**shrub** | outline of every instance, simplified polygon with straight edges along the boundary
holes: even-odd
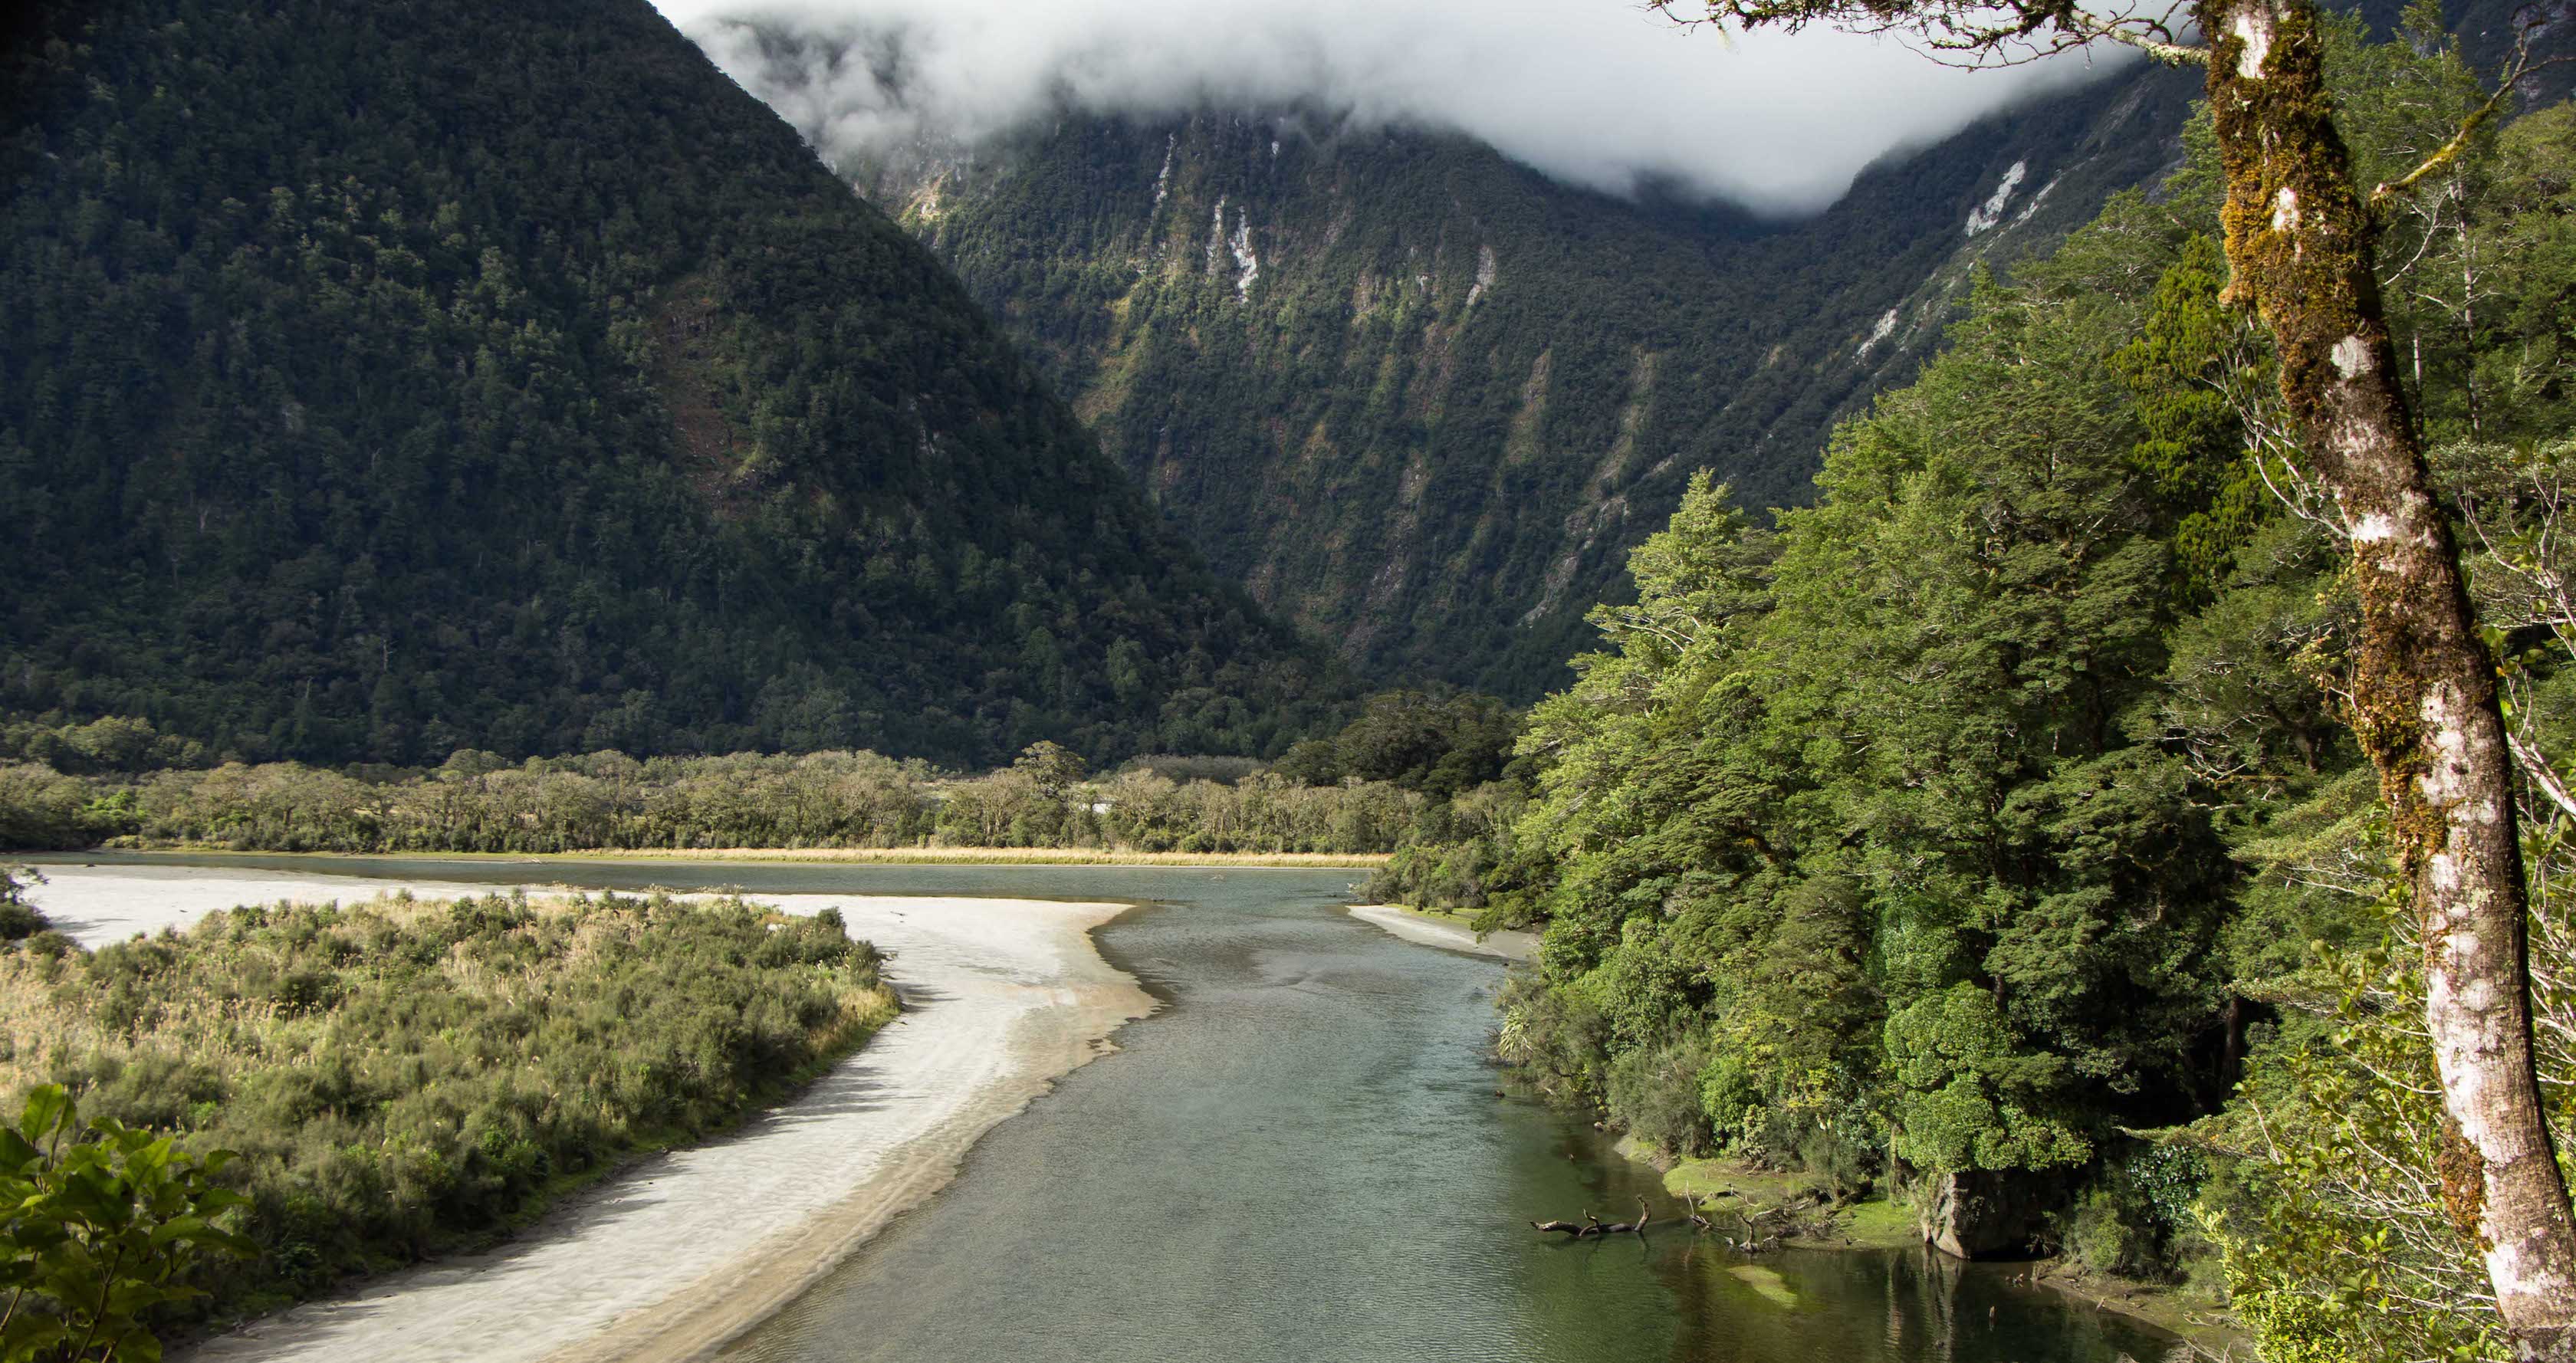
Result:
[[[40,910],[26,900],[25,893],[30,885],[44,882],[41,874],[28,867],[0,867],[0,942],[17,942],[49,931],[52,924]]]
[[[498,895],[446,903],[385,900],[349,907],[252,906],[212,915],[192,931],[85,952],[54,935],[60,950],[0,954],[0,1029],[20,1041],[0,1065],[0,1087],[67,1084],[103,1117],[173,1136],[186,1148],[239,1150],[224,1178],[247,1197],[242,1227],[265,1251],[257,1261],[211,1275],[200,1311],[249,1310],[324,1289],[336,1278],[479,1243],[530,1217],[566,1185],[645,1148],[706,1137],[785,1093],[888,1021],[895,1010],[873,947],[849,939],[838,914],[796,920],[746,902],[604,897],[545,903]]]
[[[0,1321],[0,1354],[13,1362],[112,1363],[161,1357],[160,1343],[145,1319],[157,1309],[204,1296],[188,1273],[205,1255],[249,1256],[255,1248],[229,1225],[244,1200],[211,1180],[233,1156],[219,1149],[199,1157],[175,1148],[172,1138],[130,1129],[107,1117],[81,1125],[74,1100],[62,1086],[46,1085],[29,1092],[15,1127],[0,1126],[0,1279],[13,1289],[5,1319]]]
[[[1706,1064],[1705,1048],[1694,1041],[1647,1050],[1624,1052],[1610,1068],[1607,1097],[1611,1115],[1635,1136],[1670,1156],[1691,1157],[1708,1152],[1713,1130],[1700,1104],[1697,1077]]]

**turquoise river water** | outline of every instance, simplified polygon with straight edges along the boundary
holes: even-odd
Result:
[[[1133,901],[1138,906],[1096,935],[1102,951],[1168,1004],[1118,1035],[1119,1053],[1084,1068],[980,1143],[955,1182],[727,1352],[728,1363],[1155,1360],[1176,1363],[1673,1360],[1679,1363],[2151,1363],[2173,1352],[2165,1338],[2011,1278],[2016,1267],[1960,1264],[1923,1251],[1785,1252],[1748,1260],[1674,1229],[1576,1244],[1534,1234],[1531,1218],[1633,1217],[1637,1193],[1660,1194],[1652,1172],[1613,1157],[1591,1127],[1508,1095],[1488,1058],[1500,961],[1408,943],[1342,914],[1361,872],[1297,870],[220,857],[209,864],[455,881],[559,881],[588,888],[973,895]],[[1732,1270],[1755,1265],[1775,1272],[1794,1300],[1784,1305]]]

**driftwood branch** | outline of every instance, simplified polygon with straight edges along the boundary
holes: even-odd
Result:
[[[1564,1233],[1572,1239],[1596,1238],[1612,1234],[1635,1233],[1642,1238],[1651,1219],[1651,1209],[1645,1197],[1638,1196],[1641,1212],[1639,1219],[1634,1222],[1603,1223],[1588,1209],[1584,1212],[1585,1223],[1581,1225],[1561,1220],[1531,1221],[1533,1228],[1541,1233]]]

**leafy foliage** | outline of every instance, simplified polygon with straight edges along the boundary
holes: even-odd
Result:
[[[43,883],[43,875],[30,867],[0,866],[0,942],[15,942],[49,930],[51,925],[45,915],[27,900],[26,892],[32,885]]]
[[[1574,686],[1537,704],[1519,749],[1538,791],[1524,812],[1469,844],[1413,849],[1381,878],[1386,892],[1544,926],[1540,964],[1505,993],[1503,1052],[1549,1089],[1681,1154],[1716,1148],[1762,1162],[1894,1172],[2032,1171],[2055,1183],[2063,1248],[2110,1273],[2223,1277],[2280,1357],[2492,1357],[2499,1344],[2468,1242],[2443,1218],[2415,947],[2388,937],[2372,774],[2339,723],[2356,612],[2331,508],[2281,462],[2266,343],[2221,303],[2206,166],[2191,163],[2157,199],[2121,195],[2050,257],[1979,289],[1944,353],[1835,434],[1812,504],[1755,526],[1705,477],[1630,561],[1636,603],[1595,609],[1603,649],[1577,659]],[[2567,415],[2550,404],[2550,344],[2523,300],[2564,298],[2576,261],[2554,248],[2576,208],[2527,149],[2555,146],[2570,125],[2563,108],[2532,114],[2476,146],[2388,264],[2406,355],[2418,361],[2483,616],[2503,650],[2537,812],[2576,810],[2545,763],[2575,741],[2576,567],[2566,563]],[[2370,43],[2357,20],[2336,20],[2332,66],[2364,176],[2398,162],[2474,90],[2457,51],[2418,15],[2403,42]],[[2565,853],[2551,831],[2531,854],[2551,943]]]
[[[0,1236],[0,1289],[11,1293],[0,1319],[0,1358],[14,1363],[154,1363],[163,1352],[147,1320],[163,1308],[205,1295],[187,1277],[202,1256],[252,1257],[257,1246],[225,1224],[248,1199],[214,1182],[233,1156],[219,1149],[199,1157],[177,1147],[174,1137],[128,1128],[112,1118],[97,1118],[81,1131],[74,1097],[61,1085],[41,1085],[29,1093],[15,1129],[0,1127],[0,1206],[7,1209]]]

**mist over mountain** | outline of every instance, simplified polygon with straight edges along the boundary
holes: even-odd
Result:
[[[1885,157],[1824,213],[1785,223],[1666,184],[1618,196],[1563,183],[1470,136],[1380,125],[1307,105],[1255,110],[1213,104],[1173,115],[1060,113],[975,142],[922,140],[838,163],[847,177],[936,251],[1030,351],[1120,463],[1222,571],[1385,685],[1433,678],[1526,698],[1560,682],[1594,603],[1620,593],[1627,549],[1671,513],[1693,471],[1710,469],[1753,509],[1803,501],[1831,424],[1914,371],[1982,266],[2002,270],[2093,215],[2110,193],[2157,179],[2178,157],[2191,76],[2144,67],[1988,118],[1925,150]],[[790,34],[763,39],[786,67],[810,61]]]
[[[1981,73],[1948,68],[1895,41],[1825,31],[1737,36],[1683,26],[1627,0],[1521,2],[1325,0],[1293,7],[1228,0],[1080,0],[1035,7],[983,0],[658,0],[727,72],[805,131],[834,160],[877,157],[922,140],[971,143],[1064,113],[1161,117],[1197,109],[1317,109],[1332,126],[1463,134],[1563,183],[1624,195],[1651,183],[1781,216],[1820,211],[1881,156],[1941,141],[1980,118],[2132,67],[2133,58],[2117,52]]]

